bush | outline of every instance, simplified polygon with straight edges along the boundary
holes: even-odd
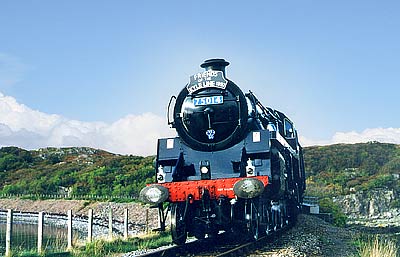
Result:
[[[377,174],[379,175],[372,176],[368,179],[370,180],[364,182],[361,186],[361,190],[369,190],[375,188],[383,188],[387,187],[392,184],[393,184],[394,180],[392,175],[390,174]]]
[[[346,225],[347,217],[342,211],[340,207],[335,203],[334,203],[332,199],[328,198],[324,198],[319,201],[320,209],[320,211],[324,213],[332,213],[334,226],[335,225],[340,227],[344,227]]]
[[[400,199],[396,199],[392,201],[390,205],[391,208],[400,208]]]
[[[5,185],[1,191],[2,194],[21,194],[22,192],[22,190],[16,185]]]

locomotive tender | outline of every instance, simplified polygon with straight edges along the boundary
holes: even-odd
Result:
[[[214,236],[221,230],[244,234],[255,240],[261,235],[271,233],[295,221],[298,212],[301,205],[305,188],[305,175],[302,148],[299,143],[297,133],[292,122],[282,113],[262,105],[252,92],[244,94],[236,84],[226,78],[225,67],[230,64],[223,59],[209,59],[200,66],[207,71],[190,76],[190,81],[182,90],[177,97],[172,96],[168,108],[168,122],[178,132],[178,137],[159,139],[156,161],[156,177],[157,183],[149,185],[139,193],[142,200],[158,207],[160,219],[160,229],[165,230],[167,213],[171,211],[171,231],[173,242],[177,244],[184,244],[188,235],[200,238]]]

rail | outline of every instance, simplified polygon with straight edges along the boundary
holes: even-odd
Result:
[[[238,256],[246,256],[253,251],[262,247],[267,243],[270,243],[278,238],[292,226],[289,225],[277,230],[269,235],[263,236],[255,241],[248,241],[243,237],[238,237],[237,234],[227,233],[222,233],[215,237],[192,241],[180,246],[176,245],[170,247],[141,254],[136,256],[147,257],[170,256],[213,256],[217,257]]]

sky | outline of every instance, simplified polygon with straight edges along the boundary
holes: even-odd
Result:
[[[400,120],[397,116],[400,106],[399,96],[400,74],[400,1],[343,0],[333,1],[302,0],[292,1],[154,1],[120,0],[116,1],[86,0],[53,1],[49,0],[34,1],[2,0],[0,4],[0,146],[16,146],[28,149],[47,147],[87,146],[122,154],[151,155],[156,153],[157,138],[175,136],[174,130],[168,127],[166,120],[167,107],[170,96],[177,95],[189,80],[190,75],[204,70],[198,66],[208,58],[223,58],[230,62],[226,76],[246,92],[251,89],[263,104],[283,112],[294,122],[303,146],[374,141],[400,143]]]

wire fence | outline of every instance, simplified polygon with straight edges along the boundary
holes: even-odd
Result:
[[[133,200],[138,200],[138,196],[126,195],[114,195],[116,196],[108,195],[83,195],[63,194],[0,194],[0,198],[6,199],[9,198],[31,199],[63,199],[84,200],[110,200],[114,199],[121,200],[126,200],[130,201]]]
[[[38,246],[38,223],[39,217],[38,213],[13,213],[12,218],[12,227],[11,236],[12,248],[9,249],[14,252],[29,251],[36,250]],[[43,230],[42,234],[43,236],[41,244],[44,250],[48,252],[57,252],[65,250],[67,247],[67,227],[59,222],[54,222],[50,215],[44,215]],[[3,211],[0,211],[0,254],[6,254],[6,242],[7,224],[6,226],[7,218],[6,219],[7,213]],[[83,237],[83,235],[79,236],[79,231],[75,230],[75,236],[74,240],[78,240]]]
[[[103,238],[111,239],[117,237],[122,237],[127,238],[129,234],[137,234],[139,231],[144,232],[148,230],[146,227],[141,227],[129,222],[128,217],[128,209],[125,209],[123,217],[117,217],[110,209],[108,220],[101,219],[95,217],[92,210],[89,211],[87,216],[73,216],[72,211],[68,211],[67,215],[52,214],[46,213],[28,213],[14,212],[11,210],[0,210],[0,255],[8,255],[12,252],[35,251],[40,252],[64,252],[77,244],[81,245],[96,239]],[[148,216],[148,212],[143,214]],[[9,226],[11,223],[11,230]]]

